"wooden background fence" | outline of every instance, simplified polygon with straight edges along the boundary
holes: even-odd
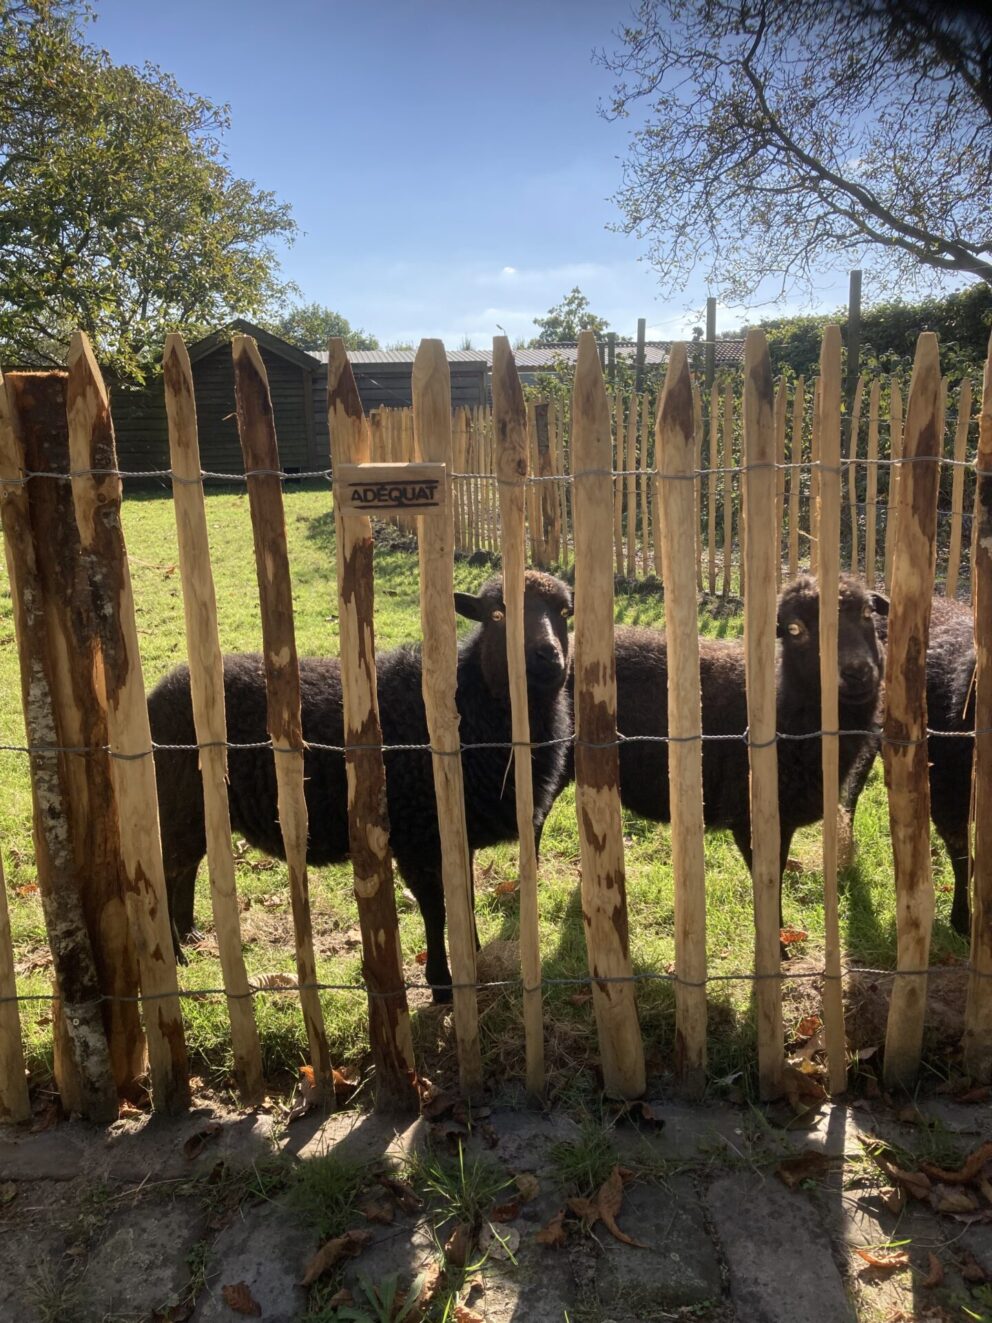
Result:
[[[783,1091],[782,971],[779,958],[777,758],[775,744],[775,596],[782,577],[810,562],[821,578],[824,806],[823,866],[826,937],[823,1010],[831,1091],[846,1088],[837,880],[837,732],[836,581],[843,563],[891,587],[885,732],[898,735],[885,749],[900,933],[884,1069],[889,1082],[909,1083],[919,1067],[933,899],[927,815],[925,676],[913,659],[926,630],[934,582],[938,501],[950,503],[950,540],[941,553],[946,592],[957,592],[968,563],[977,621],[976,838],[971,969],[964,1044],[968,1068],[978,1081],[992,1077],[992,923],[992,667],[992,375],[986,371],[974,478],[969,382],[957,396],[944,484],[939,463],[948,405],[933,334],[920,336],[908,399],[894,382],[860,382],[845,432],[839,330],[828,327],[815,382],[774,383],[762,332],[748,333],[742,387],[717,383],[705,399],[676,345],[660,396],[609,397],[593,335],[582,334],[571,401],[525,402],[507,341],[495,341],[492,413],[451,408],[448,368],[440,341],[422,341],[414,368],[414,408],[364,413],[341,341],[330,342],[328,417],[334,463],[427,461],[444,466],[450,498],[431,512],[396,517],[419,541],[426,705],[439,813],[461,1089],[477,1094],[482,1078],[469,865],[454,698],[455,632],[451,574],[455,551],[502,553],[515,740],[528,738],[521,609],[525,560],[574,569],[577,810],[581,845],[581,896],[603,1081],[608,1095],[634,1098],[644,1089],[645,1069],[628,938],[613,669],[614,572],[664,580],[669,651],[678,1077],[695,1097],[706,1082],[707,1008],[697,593],[744,587],[754,866],[758,1081],[766,1099]],[[57,1085],[71,1110],[105,1121],[137,1087],[147,1058],[154,1107],[173,1112],[189,1104],[189,1079],[180,991],[167,917],[151,748],[107,392],[86,337],[75,335],[66,373],[9,373],[0,390],[0,506],[14,609],[32,777],[38,876],[59,996],[54,1034]],[[383,810],[383,767],[371,633],[374,605],[371,522],[335,509],[350,838],[363,945],[378,1107],[415,1107],[414,1059]],[[261,605],[268,708],[294,923],[300,1005],[316,1084],[332,1105],[330,1054],[318,991],[308,893],[300,695],[278,450],[264,366],[252,339],[236,336],[232,347]],[[237,1084],[246,1103],[258,1100],[263,1086],[258,1034],[242,955],[228,811],[222,674],[189,361],[180,337],[168,338],[164,372],[196,732],[202,753],[211,896],[228,1003]],[[537,865],[529,825],[529,760],[516,758],[515,773],[521,828],[520,942],[527,1087],[540,1096],[544,1077]],[[17,1121],[29,1114],[9,925],[0,884],[0,1118]],[[976,483],[975,528],[968,539],[969,484]],[[747,533],[741,563],[733,559],[742,520]]]

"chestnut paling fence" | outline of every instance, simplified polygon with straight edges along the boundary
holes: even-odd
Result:
[[[781,575],[811,558],[821,580],[824,906],[823,1016],[831,1092],[847,1084],[837,880],[837,588],[845,510],[851,562],[885,572],[892,594],[884,742],[898,907],[898,956],[884,1060],[888,1082],[910,1082],[919,1066],[933,901],[929,844],[924,673],[912,662],[926,633],[934,579],[941,468],[950,470],[952,513],[946,585],[956,589],[965,555],[966,478],[976,469],[976,515],[970,554],[977,648],[973,925],[964,1046],[966,1068],[979,1081],[992,1076],[992,672],[992,374],[986,371],[976,462],[968,458],[970,391],[963,387],[950,457],[939,454],[947,410],[934,335],[921,335],[907,402],[891,388],[892,454],[879,457],[879,383],[859,388],[843,454],[840,330],[828,327],[814,388],[775,386],[762,333],[748,334],[741,408],[730,391],[703,398],[677,345],[659,399],[610,400],[592,335],[582,336],[570,409],[525,401],[507,341],[495,341],[492,417],[451,410],[447,365],[440,341],[423,341],[415,361],[413,411],[364,414],[341,341],[330,342],[328,412],[334,466],[414,460],[442,465],[448,499],[428,512],[395,516],[417,532],[421,569],[425,696],[441,833],[460,1083],[469,1095],[482,1086],[475,959],[454,683],[456,648],[451,586],[455,547],[502,552],[515,749],[528,745],[522,618],[524,560],[574,564],[577,813],[590,985],[605,1087],[612,1096],[637,1097],[646,1079],[635,992],[640,978],[671,979],[676,993],[676,1070],[688,1094],[700,1094],[706,1081],[707,997],[697,595],[701,582],[716,586],[718,516],[726,588],[733,542],[733,483],[739,483],[743,552],[755,929],[754,979],[760,1092],[769,1099],[783,1090],[782,982],[777,902],[779,840],[775,714],[775,601]],[[182,997],[171,949],[151,752],[108,397],[86,337],[75,335],[66,373],[8,373],[0,391],[0,504],[20,657],[39,881],[57,985],[54,1037],[57,1084],[67,1107],[98,1120],[112,1117],[147,1069],[155,1108],[179,1111],[189,1098]],[[371,632],[374,610],[373,525],[335,501],[350,842],[360,917],[377,1106],[416,1107],[415,1064],[397,930]],[[658,572],[665,582],[675,918],[675,971],[633,975],[629,950],[613,672],[614,570]],[[189,361],[181,338],[166,342],[164,376],[196,732],[203,774],[210,884],[238,1088],[250,1103],[264,1087],[253,997],[243,962],[227,797],[222,672]],[[334,1096],[309,914],[300,698],[278,449],[264,366],[250,337],[233,342],[237,406],[258,569],[269,720],[294,922],[299,998],[315,1080],[330,1105]],[[542,989],[529,758],[513,758],[520,829],[520,982],[528,1088],[539,1096],[544,1080]],[[19,1121],[28,1110],[9,922],[0,885],[0,1118]],[[887,571],[878,565],[878,472],[888,476]],[[809,450],[802,450],[806,398],[815,400]]]

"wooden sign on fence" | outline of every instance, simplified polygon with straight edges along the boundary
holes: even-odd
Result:
[[[348,464],[338,463],[334,470],[335,507],[340,513],[368,515],[383,512],[404,512],[414,514],[439,508],[448,501],[446,465],[433,463],[388,463]]]

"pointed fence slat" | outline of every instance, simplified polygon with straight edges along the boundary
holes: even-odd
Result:
[[[249,1106],[265,1096],[260,1046],[243,954],[227,787],[227,730],[224,697],[224,676],[203,492],[192,369],[182,336],[168,335],[162,364],[173,479],[173,492],[185,618],[193,712],[203,789],[205,829],[212,904],[219,955],[228,1002],[235,1076],[242,1100]]]
[[[672,868],[675,881],[676,1072],[688,1095],[701,1098],[706,1082],[706,922],[702,780],[702,731],[698,625],[694,576],[685,550],[697,527],[694,471],[696,464],[695,403],[684,344],[671,347],[667,376],[657,412],[656,449],[661,485],[668,675],[669,778],[671,814]]]
[[[631,974],[616,736],[616,686],[613,638],[613,578],[609,552],[611,535],[610,440],[609,408],[594,333],[580,333],[572,405],[575,542],[575,730],[576,806],[580,834],[582,902],[587,949],[605,1090],[609,1096],[638,1097],[645,1088],[645,1066],[632,981]]]
[[[446,503],[433,512],[419,516],[421,618],[423,635],[423,691],[431,745],[442,861],[442,873],[454,998],[454,1019],[461,1087],[467,1094],[476,1094],[482,1086],[482,1065],[479,1039],[471,868],[465,813],[458,712],[455,701],[457,678],[457,643],[453,602],[453,557],[450,506]],[[417,460],[451,464],[450,399],[450,373],[442,341],[426,339],[421,341],[413,367],[413,406]]]
[[[137,951],[155,1110],[172,1113],[185,1109],[190,1101],[187,1055],[160,842],[155,773],[129,567],[121,520],[121,481],[116,475],[116,450],[107,392],[87,337],[76,331],[70,345],[67,408],[73,499],[86,574],[96,603],[106,690],[109,739],[125,876],[125,898]]]
[[[616,575],[622,575],[624,570],[622,521],[623,517],[623,500],[624,490],[622,477],[615,476],[613,482],[614,544]],[[613,450],[612,467],[618,475],[623,469],[624,443],[623,402],[621,393],[618,389],[613,395],[612,403],[613,423]],[[573,439],[575,422],[573,410]]]
[[[866,467],[866,523],[865,546],[865,578],[869,588],[874,588],[877,581],[877,545],[878,469],[880,389],[880,383],[878,379],[872,382],[869,394],[869,422]]]
[[[493,415],[501,513],[503,576],[503,598],[506,609],[506,637],[512,725],[514,780],[519,842],[520,934],[527,1089],[536,1098],[543,1096],[545,1082],[539,925],[537,857],[533,825],[534,809],[525,653],[524,624],[524,502],[528,472],[527,419],[521,386],[507,338],[494,336],[492,377]]]
[[[969,427],[972,410],[972,386],[969,378],[964,378],[961,383],[958,400],[958,410],[953,457],[955,461],[952,479],[951,514],[951,529],[945,590],[946,597],[954,599],[957,595],[962,542],[965,465]]]
[[[928,647],[932,593],[941,438],[940,372],[936,334],[924,333],[918,338],[906,418],[904,454],[909,461],[897,485],[899,504],[894,512],[896,540],[893,550],[892,584],[885,672],[885,710],[882,745],[888,794],[896,895],[898,971],[915,971],[927,968],[934,908],[930,847],[930,799],[928,773],[925,668],[920,662]],[[886,1033],[884,1076],[887,1087],[910,1085],[919,1067],[925,1016],[927,975],[905,972],[894,979]]]
[[[15,1124],[28,1120],[32,1114],[26,1076],[18,1005],[11,932],[2,857],[0,853],[0,1124]],[[109,1075],[109,1056],[106,1063]],[[0,379],[0,393],[4,390]]]
[[[831,1094],[845,1091],[847,1080],[838,894],[839,710],[838,654],[841,486],[841,335],[839,325],[828,325],[824,331],[820,362],[820,451],[818,528],[819,532],[819,619],[823,798],[822,861],[825,937],[823,1015]]]
[[[641,416],[639,481],[641,529],[641,569],[644,576],[648,575],[650,571],[651,544],[649,522],[649,490],[650,484],[649,447],[651,432],[651,422],[650,399],[645,391],[641,397]],[[697,530],[697,543],[699,534]]]
[[[745,584],[745,649],[750,771],[750,805],[755,927],[755,955],[759,1090],[763,1099],[775,1098],[781,1091],[783,1052],[779,920],[780,846],[776,734],[776,598],[774,560],[777,537],[774,521],[775,497],[773,387],[765,333],[753,328],[746,337],[743,410],[743,497],[746,563]]]
[[[126,912],[116,808],[108,758],[51,756],[36,752],[29,756],[38,881],[59,996],[54,1015],[54,1068],[56,1083],[66,1109],[95,1120],[115,1117],[118,1095],[133,1098],[144,1094],[145,1044],[136,997],[139,988],[136,955]],[[78,573],[80,546],[69,484],[39,475],[69,472],[65,373],[9,373],[0,387],[0,505],[20,667],[23,709],[29,745],[103,749],[108,741],[105,702],[97,676],[99,643],[92,597]],[[119,998],[99,1004],[101,993]],[[40,476],[24,482],[27,470]]]
[[[363,974],[369,996],[369,1040],[375,1071],[375,1102],[378,1111],[416,1111],[415,1064],[409,1011],[405,989],[389,840],[385,774],[375,666],[373,544],[371,521],[366,514],[343,516],[335,499],[335,519],[343,723],[348,793],[349,847],[363,947]],[[343,340],[333,337],[328,344],[327,418],[330,447],[338,466],[370,462],[370,434]]]
[[[703,566],[703,524],[702,517],[703,483],[701,473],[703,462],[704,421],[701,389],[697,379],[692,376],[692,391],[694,422],[694,476],[693,480],[694,500],[694,537],[696,568],[696,581],[697,591],[701,593],[704,589]]]
[[[793,578],[798,572],[799,566],[800,524],[800,503],[802,476],[802,443],[805,406],[805,381],[801,375],[796,381],[793,402],[790,447],[789,493],[789,526],[788,567],[789,577]]]
[[[821,384],[820,376],[816,376],[813,381],[810,454],[809,517],[809,528],[810,542],[809,559],[811,572],[815,577],[819,571],[819,518],[820,504],[819,500],[820,478]]]
[[[626,476],[625,480],[627,523],[626,552],[625,570],[628,578],[633,579],[636,574],[637,512],[636,470],[637,464],[638,414],[639,397],[632,393],[629,397],[626,436],[625,462]]]
[[[238,334],[232,344],[238,426],[248,483],[262,628],[267,704],[267,726],[272,745],[277,788],[277,809],[287,865],[294,931],[299,992],[316,1089],[324,1106],[330,1110],[334,1102],[330,1054],[317,987],[306,860],[308,821],[305,797],[300,675],[296,645],[278,449],[266,370],[253,338]]]
[[[972,894],[971,965],[966,1003],[963,1060],[964,1070],[978,1084],[992,1081],[992,862],[992,342],[991,338],[983,382],[977,464],[976,527],[972,574],[976,649],[974,797],[975,846]]]

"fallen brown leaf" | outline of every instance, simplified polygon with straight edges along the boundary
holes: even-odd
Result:
[[[471,1248],[472,1236],[472,1228],[469,1222],[458,1223],[444,1246],[444,1253],[446,1261],[456,1268],[464,1268]]]
[[[222,1295],[227,1307],[238,1313],[249,1316],[261,1317],[262,1313],[261,1307],[251,1294],[249,1287],[243,1281],[235,1284],[222,1286]]]
[[[928,1124],[928,1120],[915,1103],[911,1103],[901,1108],[897,1114],[897,1118],[901,1123],[917,1126],[924,1126]]]
[[[796,1038],[802,1038],[804,1039],[812,1037],[822,1025],[822,1021],[820,1017],[814,1014],[803,1017],[796,1029]]]
[[[823,1152],[813,1149],[808,1149],[796,1155],[783,1160],[775,1167],[775,1172],[789,1189],[795,1190],[804,1180],[820,1178],[830,1167],[830,1159]]]
[[[928,1257],[928,1266],[929,1270],[927,1275],[921,1283],[921,1286],[928,1289],[936,1288],[942,1285],[944,1281],[944,1271],[943,1266],[939,1258],[931,1251]]]
[[[536,1198],[540,1191],[540,1185],[536,1176],[529,1172],[521,1172],[514,1177],[514,1182],[524,1202],[528,1202]]]
[[[879,1192],[879,1197],[889,1212],[897,1216],[903,1211],[906,1203],[906,1189],[902,1186],[882,1188]]]
[[[908,1253],[901,1251],[879,1251],[857,1248],[854,1252],[872,1267],[883,1270],[892,1270],[910,1265],[910,1261]]]
[[[350,1230],[341,1236],[333,1238],[323,1245],[309,1263],[300,1285],[308,1286],[344,1258],[357,1257],[372,1239],[372,1232],[365,1230]]]
[[[982,1104],[988,1102],[992,1096],[992,1090],[988,1085],[973,1087],[960,1094],[956,1095],[954,1101],[960,1104]]]
[[[201,1154],[208,1143],[218,1138],[222,1128],[218,1122],[212,1122],[188,1138],[183,1145],[183,1152],[187,1160],[192,1160]]]
[[[780,928],[780,942],[784,945],[789,945],[798,943],[806,940],[808,936],[808,932],[804,930],[787,927]]]
[[[973,1213],[979,1206],[979,1200],[967,1190],[938,1185],[931,1194],[931,1202],[936,1211],[948,1214]]]
[[[618,1167],[616,1165],[608,1178],[600,1188],[597,1198],[599,1217],[615,1239],[633,1247],[647,1248],[647,1246],[622,1231],[617,1224],[615,1219],[621,1208],[623,1199],[623,1180]]]
[[[948,1171],[934,1164],[923,1161],[919,1164],[922,1171],[934,1180],[944,1184],[966,1184],[975,1178],[987,1161],[992,1160],[992,1141],[986,1141],[969,1155],[961,1168],[955,1171]]]
[[[386,1175],[380,1175],[377,1182],[394,1197],[403,1211],[407,1213],[415,1213],[421,1209],[423,1202],[408,1183],[396,1178]]]
[[[332,1075],[333,1085],[336,1101],[343,1103],[348,1101],[360,1083],[360,1073],[355,1069],[346,1070],[332,1067]]]
[[[559,1210],[546,1226],[536,1233],[535,1240],[539,1243],[553,1246],[557,1248],[566,1243],[567,1237],[563,1224],[566,1210],[564,1208]]]
[[[486,1323],[481,1315],[464,1305],[455,1305],[454,1314],[455,1323]]]
[[[332,1308],[337,1308],[353,1304],[354,1300],[352,1292],[346,1288],[342,1288],[331,1297],[327,1302],[327,1307]]]
[[[515,894],[519,889],[518,883],[511,880],[506,880],[501,882],[495,887],[494,892],[497,896],[506,896]]]
[[[320,1093],[317,1084],[314,1070],[312,1066],[303,1066],[300,1070],[300,1075],[297,1085],[297,1097],[287,1116],[287,1123],[304,1117],[320,1101]]]
[[[415,961],[418,966],[425,966],[427,962],[428,956],[426,949],[416,953],[415,957]]]
[[[395,1205],[386,1199],[379,1200],[369,1199],[360,1206],[359,1211],[368,1221],[385,1225],[393,1224],[395,1215]]]
[[[519,1215],[520,1210],[520,1206],[518,1202],[512,1201],[497,1206],[493,1208],[491,1215],[493,1221],[501,1223],[506,1223],[514,1221]]]
[[[977,1284],[985,1283],[988,1275],[969,1250],[963,1250],[962,1257],[961,1275],[967,1281]]]

